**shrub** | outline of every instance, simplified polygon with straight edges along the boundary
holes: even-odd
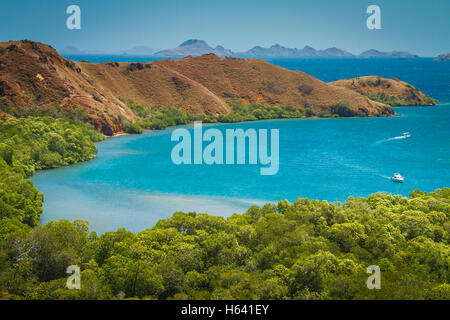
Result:
[[[330,110],[331,114],[337,115],[341,117],[353,117],[357,115],[357,112],[356,112],[349,107],[350,103],[346,100],[340,100],[335,104],[330,107]]]
[[[298,88],[298,89],[302,94],[304,96],[306,95],[310,95],[313,90],[313,87],[309,84],[301,84]]]

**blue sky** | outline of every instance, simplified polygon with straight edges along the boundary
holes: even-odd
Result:
[[[85,50],[99,50],[110,52],[125,50],[138,45],[144,45],[155,48],[171,48],[190,38],[206,40],[211,46],[221,45],[235,51],[247,50],[255,45],[269,46],[277,42],[284,46],[302,48],[307,44],[319,50],[334,46],[356,53],[373,48],[381,50],[403,50],[424,56],[431,56],[450,51],[450,0],[277,0],[162,0],[158,1],[148,0],[0,0],[0,41],[27,39],[44,42],[59,49],[69,45]],[[82,30],[68,30],[66,26],[66,8],[73,3],[79,5],[82,12]],[[380,6],[382,15],[382,30],[367,30],[366,25],[366,8],[373,4]]]

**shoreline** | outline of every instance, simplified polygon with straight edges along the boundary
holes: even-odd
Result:
[[[369,119],[386,118],[390,118],[403,117],[403,115],[395,114],[390,116],[366,117],[327,117],[329,118],[313,116],[315,117],[291,118],[273,119],[251,120],[236,122],[206,122],[202,124],[205,126],[222,125],[239,124],[252,123],[274,121],[289,121],[312,120],[331,120],[354,119]],[[106,141],[113,138],[117,138],[129,136],[140,136],[144,134],[149,131],[157,132],[161,132],[167,129],[182,127],[191,126],[195,123],[191,122],[192,123],[187,124],[171,126],[161,129],[146,129],[141,133],[124,133],[126,132],[117,133],[111,136],[104,135],[105,139],[101,141],[93,143],[96,145]],[[66,168],[72,166],[89,162],[94,160],[97,158],[97,154],[95,154],[92,159],[63,166],[52,168],[40,169],[33,173],[29,178],[40,172],[54,170],[62,168]],[[427,106],[413,106],[416,107],[429,107]]]
[[[194,202],[207,203],[211,203],[218,200],[224,202],[230,201],[229,202],[233,203],[233,200],[240,201],[252,200],[249,202],[258,202],[262,204],[269,203],[277,203],[281,199],[289,198],[292,202],[296,200],[292,196],[292,191],[291,193],[280,190],[280,194],[271,200],[261,200],[263,199],[267,199],[264,194],[259,194],[263,196],[258,197],[258,195],[248,197],[244,196],[243,198],[230,196],[228,197],[219,195],[213,196],[206,193],[200,193],[192,194],[180,192],[174,189],[173,192],[156,191],[139,193],[142,199],[148,197],[152,201],[160,203],[160,204],[164,202],[164,198],[175,200],[178,198],[192,198],[192,201],[187,203],[191,205]],[[177,127],[188,127],[192,124],[188,124],[186,125],[174,126],[170,126],[164,129],[160,130],[146,130],[141,134],[137,135],[133,134],[119,134],[113,137],[128,136],[137,136],[134,138],[129,138],[130,141],[138,140],[137,144],[139,144],[140,139],[152,138],[155,133],[155,137],[160,136],[159,132],[163,135],[169,135],[172,130]],[[336,198],[339,200],[325,200],[330,198],[323,196],[313,196],[303,193],[299,190],[297,190],[297,197],[303,197],[312,200],[323,201],[327,201],[331,203],[342,202],[346,201],[352,194],[346,194],[342,199]],[[256,122],[254,121],[263,122],[271,121],[275,122],[282,121],[284,122],[288,120],[292,122],[292,126],[300,125],[299,120],[316,119],[314,120],[327,119],[331,119],[329,118],[308,117],[310,118],[282,119],[271,119],[265,120],[245,121],[248,122]],[[372,194],[378,191],[385,191],[390,194],[400,194],[404,197],[407,197],[409,192],[415,188],[411,188],[406,191],[398,191],[392,190],[389,186],[385,187],[389,189],[381,188],[375,188],[367,194]],[[209,215],[224,216],[211,210],[205,209],[200,208],[197,212],[208,212]],[[234,123],[208,123],[204,124],[212,126],[217,125],[217,126],[227,124],[231,125]],[[406,114],[397,114],[395,119],[406,118],[409,116]],[[427,189],[425,185],[417,189],[424,190],[429,193],[435,189]],[[40,172],[44,173],[44,171],[68,167],[67,165],[62,167],[37,171],[36,173],[39,174]],[[422,113],[425,114],[428,112],[425,108],[420,108]],[[390,121],[388,120],[379,119],[378,121],[373,121],[370,123],[376,123],[379,121]],[[352,119],[363,119],[367,117],[353,117]],[[45,183],[41,186],[45,189],[46,185],[45,180],[41,180]],[[112,144],[109,150],[112,150],[116,147]],[[72,165],[79,165],[83,164],[83,161]],[[63,219],[68,219],[63,216],[59,216],[58,218]],[[233,122],[236,124],[242,124],[245,122]],[[185,211],[190,210],[197,211],[186,207]],[[136,207],[136,212],[140,212],[139,210],[139,206]],[[47,192],[51,192],[52,189],[47,188]],[[165,216],[162,216],[158,219],[164,219]],[[250,208],[252,205],[251,203],[246,209]],[[354,126],[350,123],[349,121],[347,125]],[[46,192],[42,191],[40,192],[46,195]],[[169,211],[172,204],[171,203],[168,208]],[[184,208],[180,205],[179,209]],[[333,119],[341,119],[339,118],[330,118]],[[326,125],[324,122],[321,126]],[[120,146],[121,142],[117,141]],[[360,197],[359,195],[355,195],[353,196]],[[30,179],[34,180],[32,176]],[[286,196],[285,198],[283,195],[284,193]],[[45,213],[41,216],[44,217]],[[75,169],[76,172],[79,169]],[[120,192],[119,188],[117,192]],[[52,199],[55,199],[54,195]],[[389,118],[387,117],[381,117],[384,118]],[[112,141],[111,141],[113,143],[117,143]],[[257,203],[256,205],[261,205]],[[90,160],[94,160],[94,158]],[[59,175],[58,173],[55,175]],[[243,208],[243,212],[245,211]]]
[[[379,116],[357,117],[317,117],[319,116],[296,118],[278,118],[271,119],[253,120],[249,120],[237,122],[207,122],[203,123],[204,126],[221,125],[239,124],[252,123],[272,121],[288,121],[311,120],[331,120],[354,119],[367,119],[388,118],[392,118],[403,117],[405,116],[400,114],[394,113],[396,114],[385,116]],[[116,133],[110,136],[104,135],[105,139],[102,141],[93,143],[96,145],[112,138],[118,138],[128,136],[139,136],[144,134],[149,131],[160,132],[167,129],[181,127],[190,126],[194,124],[192,121],[191,123],[182,125],[169,126],[165,128],[161,129],[146,129],[141,133],[125,133],[127,132]],[[37,170],[32,176],[38,172],[63,168],[71,166],[88,162],[96,159],[98,154],[95,154],[93,158],[89,160],[75,163],[64,166],[57,167]],[[450,105],[450,101],[445,103],[440,103],[434,106],[395,106],[392,108],[418,108],[422,107],[426,108],[438,106],[446,106]]]
[[[204,122],[203,125],[215,125],[236,124],[271,121],[278,121],[301,120],[328,120],[351,119],[366,119],[387,118],[404,117],[404,115],[394,113],[393,115],[379,116],[357,117],[359,116],[351,117],[322,117],[314,116],[310,117],[294,118],[277,118],[269,119],[253,120],[249,120],[237,122]],[[192,123],[181,125],[169,126],[163,129],[155,130],[157,129],[144,129],[143,133],[127,133],[123,132],[114,134],[115,135],[109,136],[105,135],[105,140],[111,138],[126,136],[138,136],[150,130],[155,131],[162,131],[166,129],[171,128],[193,125],[193,121]],[[392,108],[399,108],[403,109],[414,108],[424,108],[441,107],[449,106],[450,102],[440,102],[435,105],[422,105],[400,106],[392,106]],[[97,143],[104,142],[101,141]]]

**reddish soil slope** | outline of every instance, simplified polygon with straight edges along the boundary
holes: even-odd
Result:
[[[385,104],[373,101],[353,90],[325,83],[302,72],[288,70],[258,59],[221,58],[212,54],[196,57],[187,57],[176,61],[169,59],[144,64],[140,63],[124,63],[110,62],[98,64],[75,62],[63,58],[50,46],[30,41],[12,41],[0,43],[0,107],[5,113],[24,112],[31,112],[35,110],[54,109],[61,113],[74,112],[81,109],[87,114],[87,119],[106,134],[112,134],[121,131],[121,119],[133,119],[136,115],[118,98],[131,99],[148,108],[166,105],[196,114],[217,115],[230,113],[228,102],[239,103],[256,103],[268,106],[279,105],[300,108],[309,107],[317,112],[330,110],[332,106],[339,102],[345,101],[351,110],[372,116],[393,114],[392,108]]]

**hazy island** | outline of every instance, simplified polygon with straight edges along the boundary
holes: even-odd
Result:
[[[191,39],[184,42],[177,47],[172,49],[161,50],[153,54],[153,57],[182,57],[190,55],[194,56],[198,56],[210,53],[224,57],[257,58],[267,58],[271,57],[284,58],[293,58],[297,57],[314,58],[396,58],[404,59],[409,58],[416,58],[419,56],[403,51],[395,51],[385,52],[373,49],[355,55],[347,51],[334,47],[322,50],[318,50],[310,46],[306,46],[302,49],[285,47],[279,44],[275,44],[267,48],[259,46],[256,46],[244,52],[234,52],[221,46],[211,47],[203,40]]]
[[[450,53],[446,53],[448,54],[442,54],[438,56],[433,60],[435,61],[449,61],[450,59]]]

